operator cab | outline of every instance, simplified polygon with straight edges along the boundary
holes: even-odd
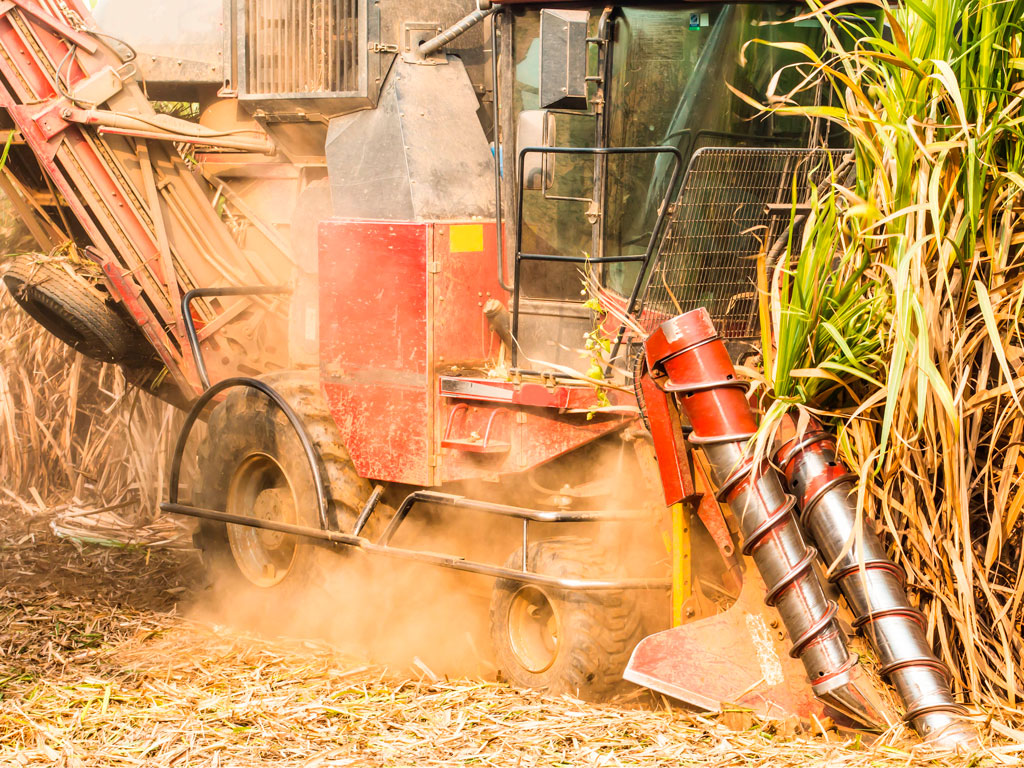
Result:
[[[773,96],[777,105],[808,107],[829,98],[830,90],[808,76],[807,62],[790,44],[822,50],[825,32],[816,20],[801,17],[806,7],[795,3],[700,4],[572,10],[511,6],[510,57],[499,84],[501,104],[512,104],[516,130],[505,130],[504,164],[521,170],[516,188],[505,171],[507,197],[522,202],[508,214],[511,271],[517,278],[512,310],[524,368],[546,363],[578,367],[580,341],[598,325],[605,340],[618,355],[606,373],[624,369],[632,333],[613,317],[628,310],[648,333],[664,319],[703,305],[739,359],[755,352],[759,343],[758,254],[763,271],[779,253],[779,236],[787,233],[795,204],[805,203],[810,189],[828,179],[842,163],[844,136],[826,121],[780,111],[764,113],[750,102]],[[615,309],[602,321],[594,308]]]

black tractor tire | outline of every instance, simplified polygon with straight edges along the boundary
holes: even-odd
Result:
[[[14,299],[25,311],[54,336],[83,355],[101,362],[140,365],[153,358],[153,352],[139,330],[128,325],[115,310],[109,297],[85,278],[74,276],[57,264],[40,261],[37,254],[25,254],[14,258],[7,266],[2,279]]]
[[[264,394],[252,388],[236,388],[211,412],[206,437],[198,448],[197,506],[244,514],[254,513],[253,509],[228,509],[232,479],[255,456],[268,456],[282,469],[295,498],[293,523],[316,528],[320,527],[313,476],[299,438],[283,411]],[[357,475],[320,391],[314,374],[282,372],[259,377],[277,390],[300,417],[314,447],[329,508],[330,524],[346,532],[351,531],[360,508],[372,491],[369,483]],[[281,534],[282,547],[291,544],[295,550],[285,575],[274,584],[254,573],[244,554],[239,554],[240,534],[252,535],[256,529],[228,525],[201,519],[193,539],[212,581],[250,591],[285,596],[324,586],[325,572],[338,562],[336,553],[328,551],[329,546],[311,539]],[[372,521],[366,533],[375,529]]]
[[[505,680],[517,686],[557,694],[567,693],[589,701],[601,701],[631,688],[621,677],[634,648],[642,636],[642,614],[634,591],[570,591],[527,585],[508,579],[499,579],[495,584],[490,605],[490,631],[497,664]],[[529,546],[527,562],[528,571],[564,578],[608,577],[616,568],[605,551],[588,540],[572,537],[561,537],[539,541]],[[555,629],[553,642],[539,646],[534,633],[526,628],[523,607],[537,622],[542,621],[549,610]],[[507,560],[506,567],[519,569],[522,565],[522,551],[518,550]]]

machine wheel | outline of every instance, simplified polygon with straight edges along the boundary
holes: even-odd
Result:
[[[502,579],[495,584],[490,607],[490,631],[498,666],[512,684],[553,693],[569,693],[587,700],[599,700],[624,690],[628,685],[621,676],[633,649],[642,637],[641,617],[635,594],[629,591],[589,592],[568,592]],[[551,576],[576,578],[613,573],[614,569],[605,552],[586,540],[566,537],[540,541],[530,546],[528,552],[528,570]],[[508,559],[507,567],[521,568],[523,551],[519,550]]]
[[[3,280],[15,301],[51,334],[87,357],[106,363],[139,363],[152,357],[152,352],[140,332],[122,320],[103,293],[83,278],[75,277],[54,263],[40,262],[37,254],[26,254],[13,259],[3,276]]]
[[[198,506],[319,528],[314,482],[300,441],[284,412],[260,392],[247,388],[237,388],[215,409],[209,420],[207,436],[199,448],[198,461],[201,477],[197,486]],[[282,592],[323,584],[324,547],[312,540],[254,528],[201,521],[193,540],[208,569],[220,577],[236,580],[241,587],[252,586]],[[261,376],[279,392],[300,416],[317,452],[329,504],[341,530],[350,530],[361,505],[370,493],[369,483],[356,474],[314,378],[304,374],[287,372]]]

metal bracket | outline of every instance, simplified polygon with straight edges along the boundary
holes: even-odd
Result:
[[[684,607],[690,600],[693,592],[692,585],[692,557],[690,531],[690,510],[688,501],[672,504],[671,511],[672,527],[671,546],[672,568],[672,610],[671,623],[673,627],[682,625],[686,617]]]
[[[71,94],[75,103],[87,104],[95,106],[106,102],[124,88],[124,80],[118,71],[111,66],[105,66],[87,79],[75,85]]]
[[[447,65],[447,59],[442,49],[424,56],[419,50],[421,44],[442,32],[442,28],[437,22],[406,22],[403,28],[402,47],[402,54],[404,62],[426,65]]]
[[[353,536],[360,536],[362,531],[379,502],[384,490],[383,485],[377,484],[373,489],[364,506],[355,524],[353,531]]]
[[[64,118],[67,111],[67,101],[63,98],[53,101],[49,107],[39,112],[32,118],[42,137],[48,141],[68,127],[70,123]]]

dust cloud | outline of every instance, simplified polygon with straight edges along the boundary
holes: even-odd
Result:
[[[263,635],[321,639],[365,662],[386,665],[392,673],[429,678],[468,677],[492,680],[499,676],[490,638],[489,606],[495,582],[493,578],[368,554],[350,547],[317,547],[312,578],[289,585],[289,578],[271,589],[260,589],[245,582],[230,566],[210,575],[210,581],[194,593],[184,610],[189,617]],[[501,503],[541,506],[551,491],[580,491],[579,477],[599,478],[601,483],[572,501],[576,509],[647,511],[643,522],[588,524],[530,524],[529,543],[556,536],[578,536],[593,541],[611,554],[595,577],[665,576],[670,572],[663,506],[641,470],[631,445],[615,435],[573,457],[502,486],[489,483],[462,484],[448,491]],[[522,544],[522,522],[453,508],[416,507],[392,542],[395,546],[501,565],[519,552]],[[667,626],[668,592],[656,589],[641,600],[647,632]],[[384,517],[378,524],[382,529],[390,510],[378,509]]]
[[[212,581],[194,595],[186,612],[190,617],[264,635],[323,639],[348,655],[387,666],[397,673],[438,678],[445,676],[495,677],[496,670],[490,655],[487,619],[490,584],[488,579],[424,565],[371,556],[352,548],[316,546],[314,575],[307,582],[290,584],[287,578],[278,587],[262,590],[244,583],[224,566],[210,575]]]

